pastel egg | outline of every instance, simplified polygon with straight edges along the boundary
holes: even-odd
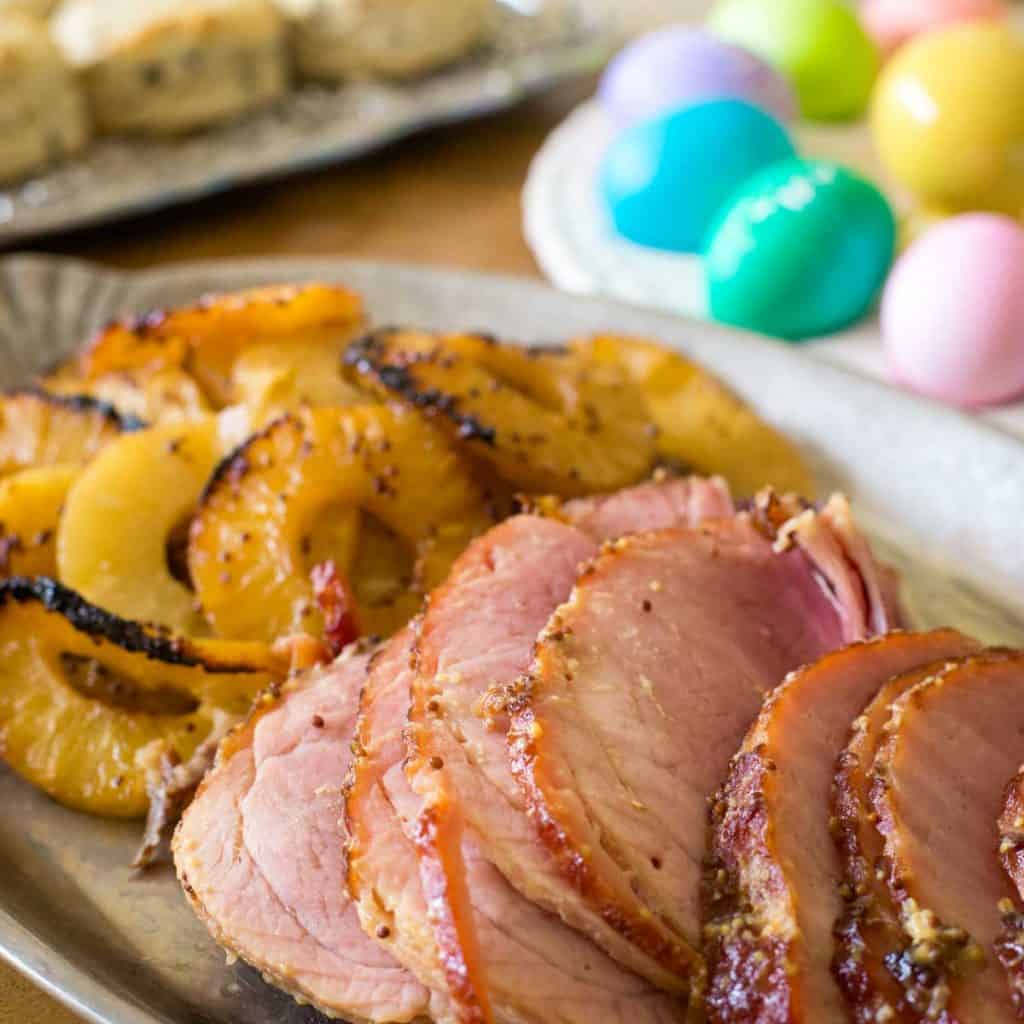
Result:
[[[672,26],[642,36],[622,50],[610,63],[601,80],[598,93],[603,106],[616,122],[623,126],[701,101],[725,98],[740,99],[762,108],[783,122],[794,120],[797,110],[795,95],[787,80],[769,64],[749,51],[703,31],[682,26]]]
[[[891,51],[917,34],[957,22],[1006,17],[1007,9],[1004,0],[868,0],[862,5],[861,14],[865,25],[882,50]]]
[[[892,209],[877,188],[851,172],[833,163],[793,159],[763,169],[740,188],[709,235],[704,252],[709,311],[718,320],[792,341],[835,332],[863,316],[873,303],[889,269],[895,249],[896,225]]]
[[[866,107],[879,62],[878,49],[849,5],[840,0],[721,0],[711,14],[708,24],[715,33],[758,54],[785,74],[796,89],[803,114],[813,120],[843,120],[858,116]]]
[[[765,165],[794,154],[794,146],[780,123],[758,108],[738,100],[714,100],[633,124],[612,142],[603,159],[599,175],[599,192],[617,233],[640,245],[680,252],[697,252],[707,229],[724,201],[743,180]]]
[[[892,373],[897,381],[917,392],[968,408],[1006,401],[1024,394],[1024,229],[1012,219],[995,213],[962,214],[935,226],[919,238],[899,259],[887,283],[882,302],[882,331]]]
[[[1003,22],[971,22],[920,35],[898,51],[882,73],[872,106],[871,124],[877,154],[889,173],[926,204],[958,210],[989,209],[1019,216],[1024,210],[1024,43],[1024,36]]]

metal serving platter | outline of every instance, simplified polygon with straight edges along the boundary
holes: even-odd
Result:
[[[347,160],[433,124],[466,119],[505,107],[568,76],[596,69],[611,54],[617,39],[613,6],[586,0],[495,0],[493,26],[487,46],[455,65],[409,82],[364,81],[334,87],[304,83],[271,108],[193,136],[172,140],[100,139],[76,158],[9,188],[0,187],[0,245],[175,204],[264,178]]]
[[[129,275],[104,271],[82,263],[16,256],[0,263],[0,383],[14,386],[74,348],[110,317],[192,299],[208,290],[304,279],[342,280],[363,292],[375,320],[440,328],[478,328],[526,341],[546,341],[578,332],[611,329],[652,336],[692,353],[726,378],[804,446],[826,486],[842,487],[853,499],[860,520],[905,573],[907,601],[919,625],[955,624],[991,642],[1024,643],[1024,548],[1019,539],[1024,516],[1024,445],[985,424],[804,356],[776,342],[604,301],[567,296],[537,283],[461,272],[334,261],[194,265]],[[313,1024],[323,1018],[267,987],[252,970],[226,962],[187,907],[169,871],[138,879],[127,866],[138,838],[138,826],[98,821],[61,809],[0,768],[0,955],[95,1024]]]

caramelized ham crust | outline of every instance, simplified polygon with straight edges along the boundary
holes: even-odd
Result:
[[[1004,805],[999,821],[999,854],[1005,870],[1014,884],[1020,899],[1024,902],[1024,768],[1022,768],[1006,787]],[[1011,988],[1012,999],[1019,1018],[1024,1020],[1024,917],[1019,902],[1015,905],[1005,904],[1003,916],[1004,931],[997,944],[997,954],[1007,974]]]
[[[421,804],[404,779],[402,731],[409,706],[411,637],[398,635],[375,661],[365,687],[347,807],[350,832],[349,882],[364,927],[429,984],[453,991],[460,1021],[493,1020],[542,1024],[633,1024],[669,1024],[682,1012],[676,1002],[611,961],[582,936],[567,929],[563,923],[522,898],[485,859],[473,837],[460,823],[442,819],[443,809],[421,814]],[[467,950],[446,935],[452,925],[449,908],[470,916],[477,947]],[[441,856],[460,865],[452,877],[459,892],[450,893],[448,876],[439,869]],[[438,839],[451,840],[450,848],[438,847]],[[417,843],[424,846],[422,863],[417,858]]]
[[[880,872],[884,841],[875,827],[870,801],[871,768],[883,737],[891,704],[917,684],[943,670],[947,662],[936,662],[889,679],[854,722],[846,745],[837,762],[832,797],[833,835],[841,861],[843,910],[836,924],[833,973],[847,1001],[854,1024],[875,1024],[883,1020],[895,1024],[910,1024],[917,1019],[913,1010],[904,1004],[904,991],[885,965],[885,958],[902,950],[902,931]],[[953,636],[948,656],[966,656],[977,651],[979,645],[968,639]]]
[[[709,964],[708,1014],[711,1022],[757,1021],[761,1024],[844,1024],[848,1014],[830,972],[833,925],[842,908],[839,892],[841,875],[829,828],[829,802],[834,765],[854,717],[889,677],[962,650],[963,640],[953,632],[927,634],[893,634],[835,652],[786,679],[770,696],[732,763],[728,779],[713,808],[707,937]]]
[[[789,671],[841,645],[844,628],[806,555],[796,545],[779,553],[745,515],[694,529],[668,530],[625,538],[610,545],[583,571],[570,600],[555,612],[538,642],[530,672],[511,688],[509,741],[513,767],[528,799],[529,811],[565,877],[607,918],[641,923],[645,914],[668,925],[682,941],[699,948],[701,937],[700,893],[708,797],[724,779],[730,759],[765,697]]]
[[[1015,893],[999,862],[997,821],[1002,810],[1005,780],[1014,774],[1024,751],[1024,655],[994,654],[965,660],[917,686],[894,702],[884,741],[876,757],[871,799],[885,843],[886,883],[905,932],[905,950],[892,966],[903,980],[910,1003],[925,1019],[971,1024],[1005,1024],[1015,1018],[1010,986],[993,953],[1003,929],[1002,917]]]
[[[217,762],[180,822],[173,845],[179,879],[197,913],[220,944],[261,971],[274,984],[333,1015],[352,1021],[401,1022],[444,1016],[430,991],[364,934],[345,889],[341,782],[348,770],[360,688],[366,673],[367,656],[350,653],[328,668],[316,671],[289,685],[278,700],[270,700],[222,744]]]

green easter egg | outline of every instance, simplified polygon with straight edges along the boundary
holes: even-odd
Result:
[[[706,239],[704,251],[709,310],[723,322],[794,341],[835,332],[862,317],[873,304],[894,257],[897,225],[890,205],[876,187],[841,166],[825,162],[794,159],[772,164],[748,179],[726,204]]]
[[[803,115],[814,120],[842,120],[858,117],[866,107],[879,65],[878,51],[853,9],[841,0],[720,0],[707,23],[716,34],[757,54],[787,75],[797,92]]]

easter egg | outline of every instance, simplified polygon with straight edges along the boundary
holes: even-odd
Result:
[[[739,189],[708,236],[704,254],[709,311],[720,321],[795,341],[836,331],[861,317],[870,308],[885,278],[895,250],[896,223],[888,202],[874,186],[846,169],[831,163],[793,159],[763,169]]]
[[[915,35],[956,22],[1005,17],[1007,10],[1004,0],[869,0],[861,6],[861,15],[867,29],[883,50],[891,51]]]
[[[758,54],[785,74],[796,89],[803,115],[814,120],[842,120],[856,117],[865,109],[879,63],[877,48],[851,8],[841,0],[720,0],[707,23],[715,33]]]
[[[961,214],[934,227],[918,239],[899,259],[885,288],[882,304],[882,333],[894,379],[913,390],[967,408],[1000,402],[1024,395],[1024,228],[1008,217],[989,213]]]
[[[784,128],[773,118],[756,107],[738,100],[717,100],[695,105],[631,125],[610,144],[599,171],[599,191],[617,233],[640,245],[680,252],[697,252],[706,231],[724,201],[741,182],[764,165],[794,154],[794,148]]]
[[[606,111],[622,126],[697,102],[726,98],[740,99],[762,108],[784,123],[795,118],[797,110],[795,95],[786,79],[770,65],[747,50],[702,31],[682,26],[671,26],[640,37],[620,52],[609,65],[601,80],[598,95]]]
[[[971,22],[916,37],[896,53],[881,75],[872,106],[872,131],[878,157],[891,175],[917,195],[923,203],[956,210],[987,209],[1021,215],[1024,205],[1024,36],[1002,22]]]

